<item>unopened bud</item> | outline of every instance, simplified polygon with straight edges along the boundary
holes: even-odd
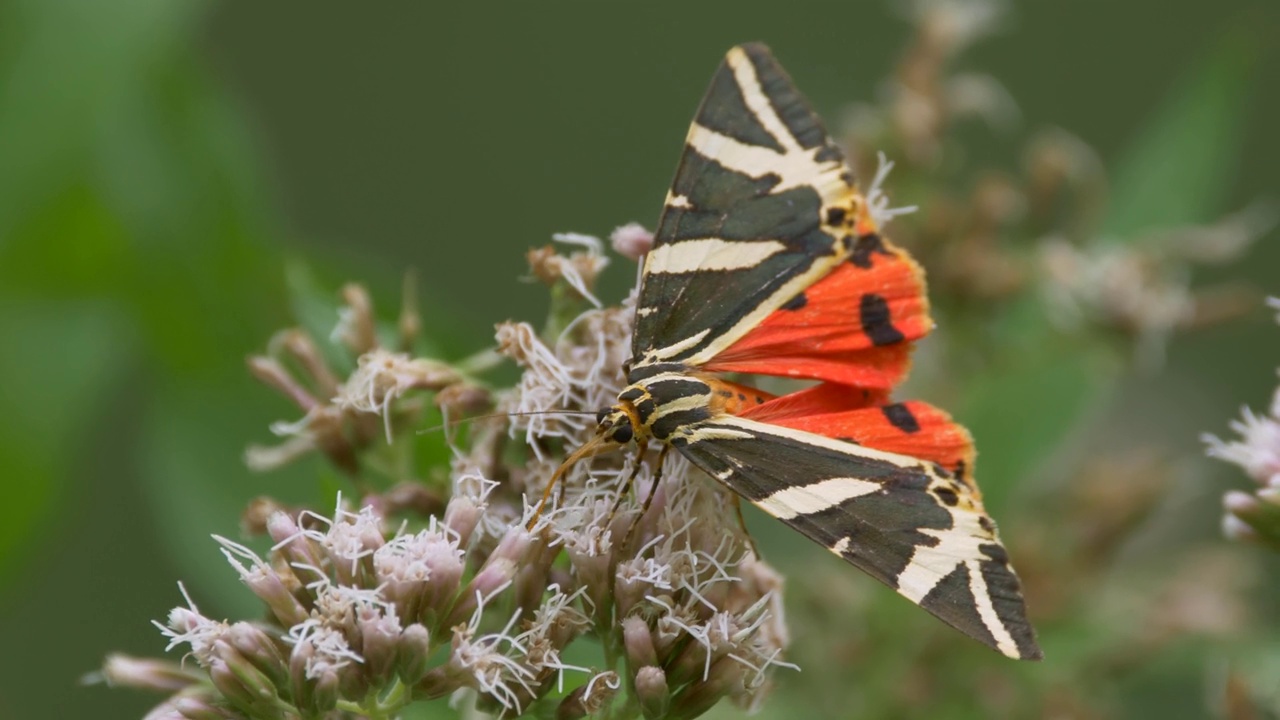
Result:
[[[247,365],[250,372],[256,379],[286,396],[305,412],[308,412],[320,404],[317,399],[291,376],[281,363],[271,358],[259,356],[252,356],[247,359]]]
[[[518,569],[513,582],[515,607],[529,610],[539,606],[548,586],[547,576],[550,564],[559,553],[559,548],[549,548],[546,541],[540,538],[533,538],[526,560]]]
[[[103,680],[112,687],[122,686],[151,691],[172,693],[183,689],[201,681],[203,677],[193,671],[187,671],[178,663],[164,660],[141,658],[116,653],[107,656],[101,671],[93,676],[92,680]]]
[[[242,580],[258,598],[263,601],[282,626],[289,627],[307,619],[309,613],[295,595],[290,586],[298,581],[291,572],[287,579],[266,567],[257,567],[242,575]]]
[[[430,649],[430,637],[428,629],[421,624],[413,623],[403,630],[398,641],[396,657],[396,673],[406,685],[414,685],[422,679],[426,671]]]
[[[727,695],[742,687],[746,669],[744,665],[730,657],[723,657],[712,664],[706,678],[692,683],[681,691],[671,707],[670,717],[674,719],[695,718],[701,715]]]
[[[212,660],[208,669],[211,680],[220,693],[239,710],[256,718],[260,717],[266,720],[275,720],[284,716],[275,705],[276,691],[269,679],[245,660],[229,645],[219,641],[215,650],[218,656]]]
[[[336,707],[339,697],[340,678],[337,672],[333,670],[326,670],[315,680],[312,698],[312,706],[319,714],[327,713]]]
[[[462,593],[443,627],[451,627],[468,620],[482,599],[487,598],[511,584],[518,570],[527,559],[533,536],[521,525],[517,524],[509,529],[482,567]]]
[[[171,703],[165,703],[173,710],[174,715],[149,713],[143,720],[176,720],[180,718],[184,720],[243,720],[246,716],[216,702],[205,693],[191,694],[184,693],[172,699]]]
[[[224,637],[226,642],[238,652],[240,656],[265,676],[274,689],[287,687],[289,675],[286,659],[275,642],[261,629],[247,622],[237,622],[229,627]]]
[[[661,668],[652,666],[644,666],[637,671],[634,682],[636,695],[639,701],[642,712],[646,720],[659,720],[667,717],[667,713],[671,700],[670,693],[665,674]]]
[[[369,692],[372,686],[372,680],[364,664],[353,664],[345,667],[338,674],[338,692],[342,697],[353,698],[365,697]]]
[[[311,337],[303,331],[290,328],[276,338],[283,350],[303,367],[304,372],[312,379],[321,397],[332,398],[337,392],[340,383],[329,367],[328,362]]]
[[[401,629],[399,621],[393,609],[385,613],[375,608],[363,608],[357,621],[362,642],[360,655],[364,658],[364,669],[368,676],[375,681],[389,677],[396,658]]]
[[[651,250],[654,244],[654,234],[638,223],[632,222],[615,229],[610,236],[611,245],[615,252],[637,262],[641,257]]]
[[[320,549],[315,546],[313,542],[303,535],[303,530],[289,514],[282,512],[276,512],[269,517],[267,523],[267,532],[278,547],[276,551],[292,568],[303,584],[328,579],[317,574],[316,570],[306,568],[324,568]]]
[[[633,668],[658,665],[658,660],[650,629],[647,622],[642,618],[635,616],[624,618],[622,625],[624,646],[629,666]]]
[[[471,536],[480,519],[482,512],[478,505],[470,498],[463,496],[454,496],[449,502],[445,511],[444,520],[445,525],[458,536],[460,546],[466,547],[470,541]]]

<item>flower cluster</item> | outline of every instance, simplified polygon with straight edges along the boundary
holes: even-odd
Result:
[[[316,448],[367,488],[363,461],[383,433],[390,443],[402,442],[407,421],[420,415],[421,392],[473,386],[502,412],[473,421],[463,446],[453,446],[448,497],[436,512],[403,501],[407,491],[368,492],[356,508],[339,499],[332,514],[284,508],[268,500],[255,501],[247,527],[264,530],[273,543],[265,555],[229,538],[214,538],[244,583],[269,610],[263,622],[226,622],[205,616],[190,599],[158,627],[190,661],[183,665],[114,656],[102,674],[110,681],[174,693],[149,718],[295,718],[392,717],[412,702],[445,698],[497,716],[693,718],[727,697],[748,708],[760,703],[787,644],[779,575],[757,557],[735,517],[722,511],[734,499],[675,455],[620,453],[596,457],[568,469],[558,487],[547,488],[564,455],[591,438],[594,411],[610,404],[623,384],[621,367],[629,352],[631,305],[568,312],[566,305],[581,308],[604,261],[599,240],[574,235],[560,238],[585,248],[569,257],[534,252],[535,274],[560,290],[552,311],[568,318],[551,338],[522,322],[498,325],[495,355],[515,362],[524,371],[516,387],[501,391],[482,388],[462,368],[386,350],[372,332],[372,310],[358,289],[347,288],[348,306],[335,338],[361,353],[349,376],[341,383],[299,332],[279,341],[310,380],[306,390],[273,360],[254,360],[256,374],[304,407],[305,417],[288,428],[284,449],[251,451],[254,466],[272,466]],[[614,242],[631,248],[647,241],[642,227],[620,229]]]
[[[1252,492],[1237,490],[1229,491],[1224,497],[1223,502],[1226,513],[1223,522],[1224,533],[1230,538],[1264,544],[1280,550],[1280,389],[1276,390],[1267,413],[1258,415],[1247,407],[1243,408],[1241,420],[1234,421],[1229,425],[1241,438],[1227,442],[1207,432],[1202,438],[1207,445],[1208,455],[1240,466],[1260,487]],[[1269,298],[1268,305],[1280,312],[1280,298]]]

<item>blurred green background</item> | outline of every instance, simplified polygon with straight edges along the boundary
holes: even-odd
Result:
[[[764,39],[833,126],[848,103],[873,99],[878,81],[890,73],[913,29],[893,4],[649,3],[633,10],[602,3],[341,6],[337,4],[12,0],[0,5],[0,489],[0,718],[140,718],[156,698],[76,684],[110,650],[159,655],[162,639],[148,623],[180,601],[175,582],[182,578],[210,616],[251,616],[255,609],[207,538],[212,531],[234,536],[243,501],[261,492],[303,503],[319,497],[314,465],[257,477],[240,462],[246,444],[267,439],[266,423],[294,412],[250,381],[242,362],[291,318],[285,268],[305,264],[329,287],[349,279],[366,282],[386,309],[396,305],[403,269],[417,268],[425,329],[453,359],[485,346],[496,320],[543,317],[546,292],[515,280],[526,273],[523,251],[567,230],[604,235],[627,220],[653,225],[690,117],[722,52],[743,40]],[[998,77],[1023,111],[1017,136],[1046,125],[1065,127],[1094,147],[1111,170],[1140,153],[1170,102],[1216,48],[1241,46],[1222,76],[1219,136],[1187,139],[1180,151],[1213,150],[1215,174],[1182,178],[1202,205],[1138,198],[1176,223],[1206,221],[1261,197],[1280,198],[1280,5],[1271,0],[1143,0],[1124,2],[1017,3],[999,32],[964,55],[960,65]],[[1175,339],[1160,373],[1129,373],[1068,444],[1079,455],[1125,443],[1159,442],[1175,451],[1179,488],[1149,522],[1186,524],[1179,532],[1213,545],[1221,490],[1245,483],[1234,469],[1198,459],[1202,430],[1221,434],[1242,403],[1263,407],[1275,385],[1280,333],[1261,309],[1241,320]],[[1194,658],[1161,659],[1105,681],[1118,716],[1216,716],[1213,665],[1242,662],[1234,651],[1198,647]],[[819,707],[886,708],[865,696],[909,692],[912,669],[851,677],[825,686]],[[1280,563],[1243,545],[1232,550],[1258,569],[1250,601],[1273,611],[1250,621],[1253,642],[1275,646]],[[1277,295],[1280,254],[1274,231],[1241,262],[1204,271],[1196,280],[1246,279]],[[1012,399],[1046,415],[1078,391],[1067,374],[1060,385],[1033,383]],[[1031,683],[1061,675],[1076,651],[1063,630],[1042,665],[1008,670]],[[1014,165],[1018,144],[983,136],[969,146],[996,167]],[[1018,451],[1019,439],[985,432],[975,425],[985,463]],[[603,279],[602,297],[618,300],[633,281],[632,267],[618,259]],[[762,545],[784,556],[820,552],[764,530]],[[1038,458],[1021,482],[1061,481],[1050,458]],[[1016,557],[1018,537],[1001,495],[989,491]],[[822,635],[791,606],[797,634]],[[1280,652],[1240,654],[1280,669]],[[1188,167],[1174,152],[1167,173]]]

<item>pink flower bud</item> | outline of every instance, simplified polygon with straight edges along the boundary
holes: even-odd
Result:
[[[430,636],[428,631],[423,625],[415,623],[404,629],[399,639],[396,658],[396,671],[402,681],[408,685],[414,685],[422,679],[426,671],[430,649]]]
[[[642,618],[635,616],[625,618],[622,622],[623,640],[629,666],[634,668],[657,665],[658,659],[648,623]]]
[[[636,262],[654,246],[654,234],[638,223],[633,222],[616,228],[610,235],[611,246],[615,252]]]
[[[272,685],[279,688],[287,687],[289,674],[286,659],[276,642],[261,629],[247,622],[237,622],[229,627],[224,637],[225,641],[238,652],[240,656],[265,676]]]
[[[663,671],[660,667],[644,666],[637,671],[634,682],[635,692],[640,704],[641,710],[646,720],[660,720],[667,717],[671,699],[670,691]]]
[[[170,661],[132,657],[114,652],[106,658],[99,677],[113,687],[119,686],[159,692],[176,692],[201,681],[202,676],[193,671],[186,670],[178,663]]]

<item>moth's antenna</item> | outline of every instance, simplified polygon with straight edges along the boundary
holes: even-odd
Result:
[[[548,410],[544,411],[527,411],[485,414],[460,418],[446,421],[438,425],[418,430],[418,435],[451,428],[466,422],[501,417],[507,417],[560,414],[565,415],[597,415],[592,411],[556,410]]]

